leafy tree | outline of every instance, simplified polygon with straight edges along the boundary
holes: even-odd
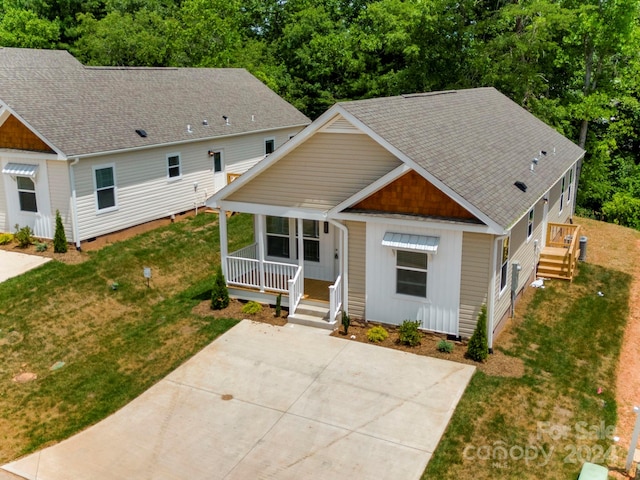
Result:
[[[0,22],[0,45],[7,47],[34,48],[52,48],[56,47],[60,39],[60,27],[58,22],[40,18],[33,11],[11,8],[3,12]]]
[[[61,216],[59,210],[56,210],[56,218],[54,238],[54,253],[66,253],[68,246],[65,232]]]

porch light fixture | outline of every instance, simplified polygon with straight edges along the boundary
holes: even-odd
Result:
[[[208,156],[211,157],[213,157],[215,153],[213,150],[209,150],[208,152]]]

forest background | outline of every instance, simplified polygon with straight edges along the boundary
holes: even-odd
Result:
[[[0,0],[0,46],[67,49],[84,64],[110,66],[244,67],[313,119],[337,101],[420,92],[487,86],[493,86],[588,151],[582,166],[577,201],[578,214],[640,229],[640,24],[640,0],[295,0]]]

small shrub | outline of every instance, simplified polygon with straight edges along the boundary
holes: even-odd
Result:
[[[254,315],[262,311],[262,306],[260,303],[253,301],[248,301],[242,308],[242,313],[250,315]]]
[[[445,353],[452,353],[454,349],[454,345],[452,342],[442,339],[438,342],[436,347],[438,351]]]
[[[474,332],[468,343],[466,356],[471,359],[478,362],[482,362],[487,359],[488,355],[487,324],[487,315],[486,306],[483,305],[480,312]]]
[[[10,233],[4,233],[0,234],[0,245],[6,245],[12,242],[14,238],[14,235]]]
[[[15,226],[16,232],[14,237],[18,244],[19,248],[25,248],[34,243],[33,232],[31,228],[27,226],[21,228],[17,223]]]
[[[278,319],[281,315],[281,307],[282,295],[280,292],[276,298],[275,315]]]
[[[56,210],[56,220],[54,238],[54,253],[66,253],[68,245],[67,244],[67,240],[59,210]]]
[[[48,246],[48,244],[44,242],[36,242],[36,251],[39,252],[43,252],[47,250]]]
[[[343,331],[345,335],[348,334],[348,330],[351,322],[349,315],[344,311],[342,313],[342,321]]]
[[[387,338],[389,334],[385,328],[381,326],[374,326],[367,331],[367,336],[369,341],[375,343],[383,341]]]
[[[226,283],[224,276],[220,267],[218,267],[212,291],[211,302],[211,308],[215,310],[220,310],[226,308],[229,304],[230,300]]]
[[[421,338],[420,334],[419,329],[420,322],[416,320],[415,321],[409,320],[404,320],[399,329],[399,342],[405,345],[412,346],[418,346],[421,342]]]

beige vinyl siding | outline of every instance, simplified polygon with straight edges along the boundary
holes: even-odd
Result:
[[[565,184],[564,203],[562,212],[560,212],[560,206],[561,188],[562,178],[551,188],[549,195],[549,214],[548,218],[549,222],[558,223],[567,223],[573,214],[573,201],[576,193],[575,188],[575,175],[574,178],[574,183],[571,194],[571,201],[567,202],[567,197],[569,182],[569,174],[568,171],[565,175]]]
[[[355,318],[365,318],[366,290],[366,223],[349,221],[345,223],[348,230],[348,246],[349,256],[348,275],[349,303],[347,313]]]
[[[299,129],[282,129],[274,132],[264,132],[201,142],[150,149],[83,159],[74,167],[77,196],[78,231],[80,240],[84,240],[189,210],[204,206],[204,201],[214,193],[213,159],[208,155],[208,150],[222,150],[227,170],[234,164],[261,156],[264,152],[264,138],[276,137],[276,147],[288,140],[288,135],[296,133]],[[107,212],[98,211],[96,202],[93,167],[111,165],[115,168],[116,195],[117,209]],[[181,177],[169,179],[167,175],[167,154],[180,154]]]
[[[51,210],[53,221],[53,228],[55,233],[55,216],[56,210],[59,210],[63,223],[67,240],[73,241],[71,206],[71,194],[69,172],[69,167],[67,162],[57,161],[48,161],[47,165]]]
[[[400,161],[366,135],[317,133],[229,197],[226,200],[283,206],[324,209],[331,208],[364,188],[399,165]]]
[[[492,270],[490,262],[491,258],[492,241],[494,237],[484,234],[464,232],[463,237],[462,251],[460,305],[459,334],[463,337],[470,337],[474,331],[481,306],[487,302]]]

